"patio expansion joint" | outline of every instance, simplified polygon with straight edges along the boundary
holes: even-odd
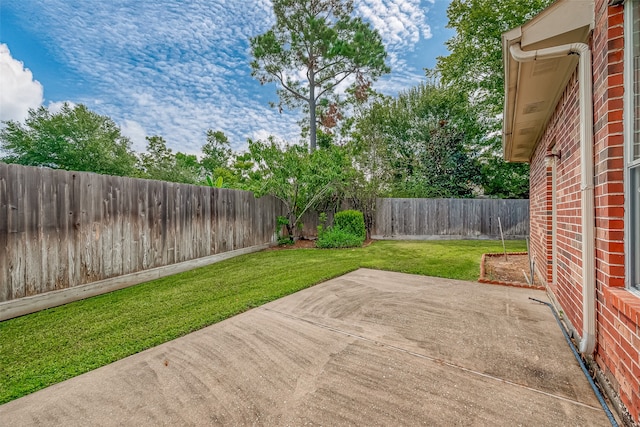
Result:
[[[603,408],[586,404],[579,401],[547,392],[502,378],[498,377],[469,368],[435,357],[423,354],[394,345],[375,340],[361,335],[350,332],[331,326],[322,323],[272,309],[263,306],[258,309],[269,312],[294,320],[306,323],[319,328],[360,340],[371,343],[378,346],[384,347],[419,358],[429,361],[439,366],[443,366],[462,371],[466,373],[527,390],[582,407],[601,412]]]

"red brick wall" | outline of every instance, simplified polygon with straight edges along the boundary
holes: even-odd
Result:
[[[595,245],[596,259],[595,272],[584,272],[596,275],[597,297],[597,343],[595,361],[610,381],[635,422],[640,424],[640,297],[625,289],[624,218],[624,186],[623,81],[624,7],[609,7],[606,0],[596,0],[595,13],[595,25],[592,41],[593,63],[594,142],[595,188],[595,242],[584,242]],[[582,335],[582,266],[581,257],[582,237],[580,195],[581,178],[580,170],[578,86],[575,73],[561,98],[542,139],[533,156],[531,167],[531,250],[536,260],[538,275],[547,281],[548,285],[572,326]],[[545,154],[554,143],[561,156],[557,163],[557,256],[555,260],[558,270],[557,282],[553,284],[551,265],[547,263],[551,253],[550,238],[550,169],[545,162]]]
[[[607,1],[597,0],[595,11],[595,27],[593,36],[594,88],[594,127],[596,238],[595,247],[596,251],[597,317],[598,322],[596,360],[599,366],[610,380],[635,421],[640,423],[640,298],[625,290],[624,217],[624,139],[623,128],[624,62],[624,7],[607,7]]]
[[[582,335],[582,260],[581,256],[582,238],[580,198],[580,177],[579,98],[577,73],[574,73],[551,118],[543,137],[534,154],[531,170],[531,237],[538,275],[545,279],[565,314],[578,333]],[[552,237],[551,206],[551,166],[547,166],[545,157],[554,146],[560,157],[555,161],[556,175],[557,255],[553,260],[551,242]],[[553,261],[557,264],[557,283],[553,283],[552,278]]]
[[[623,30],[624,7],[607,7],[607,2],[599,0],[596,7],[596,23],[593,36],[594,108],[594,130],[596,233],[597,278],[599,283],[609,286],[623,287],[625,274],[624,265],[624,188],[623,179],[624,171],[623,96],[624,92],[623,79],[623,49],[624,45]]]
[[[537,275],[543,282],[547,282],[547,272],[546,263],[548,254],[547,251],[547,246],[550,242],[547,232],[547,168],[545,164],[544,154],[546,153],[546,144],[543,142],[538,148],[531,163],[530,172],[530,251],[535,261],[536,271]]]

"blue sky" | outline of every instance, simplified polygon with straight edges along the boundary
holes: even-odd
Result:
[[[230,138],[234,149],[243,149],[247,138],[263,138],[270,134],[295,142],[299,140],[298,113],[279,113],[267,104],[275,99],[275,84],[262,86],[250,76],[249,38],[262,33],[272,26],[274,21],[269,0],[45,0],[0,0],[0,120],[23,120],[28,109],[43,105],[55,109],[63,102],[82,103],[98,113],[110,116],[132,140],[137,151],[144,151],[145,136],[162,135],[173,150],[199,154],[207,129],[223,130]],[[433,67],[437,56],[447,54],[444,42],[454,34],[446,25],[446,8],[451,0],[355,0],[356,11],[379,31],[386,45],[392,72],[378,81],[373,87],[390,96],[425,80],[423,69]]]

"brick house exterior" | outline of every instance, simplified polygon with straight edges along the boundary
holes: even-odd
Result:
[[[506,92],[503,137],[506,160],[530,162],[530,251],[534,258],[538,277],[546,284],[549,295],[569,326],[585,357],[596,371],[601,383],[606,384],[627,420],[640,425],[640,205],[640,76],[638,54],[640,50],[640,0],[558,0],[526,24],[503,35]],[[586,60],[587,54],[579,50],[578,44],[590,51],[590,75],[581,82],[579,55]],[[589,327],[588,310],[594,310],[592,347],[588,343]],[[581,106],[581,97],[590,105]],[[585,141],[592,151],[583,147]]]

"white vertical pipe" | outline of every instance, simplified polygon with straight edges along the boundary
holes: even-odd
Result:
[[[591,51],[586,43],[575,43],[530,51],[523,51],[519,43],[510,46],[510,54],[516,62],[529,62],[541,59],[559,58],[568,55],[579,55],[580,128],[581,148],[581,208],[582,242],[583,312],[583,324],[582,337],[579,344],[579,350],[584,355],[592,355],[595,349],[596,337],[596,308],[595,299],[596,295],[595,276],[595,233],[594,181],[593,126],[592,75]]]

